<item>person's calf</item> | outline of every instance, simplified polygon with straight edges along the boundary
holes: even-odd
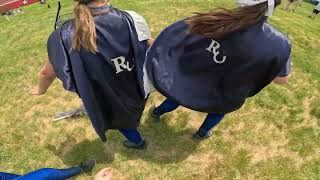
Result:
[[[45,70],[41,70],[39,74],[39,79],[45,79],[50,80],[55,79],[56,76],[54,72],[50,72]]]

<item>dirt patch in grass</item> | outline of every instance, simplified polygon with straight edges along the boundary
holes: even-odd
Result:
[[[289,157],[290,159],[294,159],[297,165],[299,165],[303,163],[304,162],[302,158],[300,157],[298,153],[290,151],[285,148],[282,143],[277,142],[273,142],[273,144],[272,145],[268,147],[264,146],[252,146],[249,148],[247,149],[251,151],[251,164],[253,164],[253,165],[263,161],[267,161],[274,158],[279,157]]]
[[[223,155],[217,153],[211,150],[204,153],[196,153],[191,155],[181,163],[181,167],[186,170],[182,176],[183,178],[181,179],[192,179],[196,177],[203,177],[203,179],[209,179],[209,174],[213,174],[217,175],[218,174],[214,171],[216,170],[217,166],[223,162]]]
[[[45,110],[46,109],[45,106],[44,106],[40,104],[35,104],[37,105],[32,106],[30,109],[25,112],[24,117],[26,118],[30,118],[37,112],[41,112]]]
[[[311,127],[320,130],[320,121],[318,117],[316,115],[316,108],[318,108],[319,110],[320,104],[318,101],[317,97],[314,96],[310,98],[304,100],[302,104],[304,108],[304,110],[302,114],[303,120],[303,122],[296,126],[296,128]],[[316,104],[313,102],[317,102]],[[319,114],[320,116],[320,112],[318,112]]]
[[[82,105],[82,102],[80,98],[67,97],[69,98],[66,101],[66,97],[62,96],[60,97],[50,97],[49,100],[49,104],[45,106],[52,107],[66,107],[65,110],[69,110],[73,108],[78,107]]]
[[[232,130],[233,133],[225,133],[222,138],[229,143],[233,144],[231,152],[235,153],[240,150],[245,150],[249,152],[251,157],[250,162],[253,166],[254,165],[262,161],[267,161],[278,156],[287,157],[296,161],[298,166],[303,163],[303,159],[299,155],[298,153],[288,150],[286,146],[288,144],[289,140],[286,135],[286,133],[279,130],[276,126],[272,124],[268,124],[263,121],[259,121],[252,127],[248,126],[245,122],[240,122],[238,126]],[[245,139],[241,139],[241,135],[237,134],[242,132],[245,127],[251,128],[253,141],[248,141]],[[264,139],[263,143],[257,143],[259,138]],[[266,137],[271,137],[271,139],[266,139]],[[232,135],[235,134],[236,138]]]
[[[215,162],[221,161],[223,158],[223,156],[211,150],[204,153],[199,153],[191,154],[188,158],[183,161],[186,163],[196,164],[200,165],[196,167],[200,167],[204,169],[208,168],[209,166],[215,164]]]
[[[154,144],[150,144],[149,146],[148,144],[148,150],[154,153],[153,154],[153,155],[155,159],[160,161],[164,159],[167,159],[168,155],[168,152],[163,150],[160,150],[162,149],[158,146]]]
[[[202,113],[186,109],[187,108],[182,108],[189,113],[188,120],[188,126],[195,129],[198,129],[204,121],[207,115],[207,113]]]

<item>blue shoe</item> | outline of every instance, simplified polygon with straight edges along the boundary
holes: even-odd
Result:
[[[145,144],[146,144],[144,140],[143,140],[139,143],[132,142],[132,141],[127,140],[123,142],[123,146],[130,149],[143,149],[145,148]]]
[[[156,122],[160,122],[160,118],[162,116],[156,113],[155,112],[156,107],[154,105],[151,109],[151,116],[154,120]]]
[[[214,134],[212,133],[214,132],[210,131],[208,132],[203,136],[201,136],[198,132],[194,134],[193,133],[193,137],[192,135],[193,139],[198,140],[204,140],[209,138]]]
[[[92,172],[93,169],[96,163],[96,161],[94,160],[89,160],[86,162],[84,162],[79,165],[79,166],[84,172],[88,173]]]

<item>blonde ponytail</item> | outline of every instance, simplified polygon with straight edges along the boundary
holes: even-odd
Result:
[[[97,46],[96,43],[96,30],[94,20],[92,15],[91,14],[90,10],[85,2],[81,2],[81,0],[80,0],[74,10],[75,15],[74,24],[74,31],[72,43],[71,50],[80,51],[81,47],[94,54],[98,52]]]

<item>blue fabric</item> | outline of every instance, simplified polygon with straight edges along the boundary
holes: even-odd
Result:
[[[20,177],[20,175],[12,174],[8,173],[0,172],[0,180],[13,180],[18,177]]]
[[[293,68],[291,66],[292,62],[291,61],[291,57],[290,57],[287,62],[285,66],[283,67],[278,75],[278,77],[284,77],[288,76],[291,72],[291,68]]]
[[[49,59],[58,77],[63,83],[66,90],[77,92],[83,102],[95,130],[103,142],[106,141],[105,132],[109,129],[136,129],[140,123],[140,118],[144,109],[146,101],[143,90],[142,73],[145,56],[148,46],[146,41],[139,42],[137,33],[131,16],[127,13],[108,6],[92,9],[91,10],[93,14],[104,12],[109,12],[102,15],[94,16],[97,35],[97,42],[98,52],[94,54],[82,49],[78,52],[70,50],[72,42],[73,32],[74,27],[71,21],[64,24],[61,29],[53,32],[49,38],[48,43],[48,49]]]
[[[60,169],[46,168],[31,172],[27,174],[22,176],[4,173],[0,173],[1,180],[64,180],[80,174],[82,170],[78,167],[73,167],[75,168],[64,169]]]
[[[128,140],[137,144],[141,143],[143,140],[139,132],[135,129],[119,129],[119,130]]]
[[[173,111],[174,110],[179,107],[179,106],[180,105],[175,102],[169,99],[167,99],[162,103],[161,104],[161,105],[155,108],[153,111],[154,114],[159,115],[161,116],[162,114]]]
[[[189,33],[189,26],[184,20],[176,22],[161,32],[147,52],[146,65],[146,70],[149,78],[154,86],[161,94],[183,106],[197,111],[210,113],[213,112],[225,114],[236,110],[240,108],[248,97],[252,97],[273,81],[273,80],[288,63],[291,51],[291,45],[287,37],[274,28],[265,19],[260,22],[242,31],[236,32],[220,39],[213,39]]]
[[[209,113],[201,126],[198,131],[198,133],[200,136],[204,136],[205,135],[213,128],[224,118],[224,114],[216,113]],[[174,110],[178,107],[179,107],[179,104],[178,104],[172,100],[168,99],[166,99],[160,106],[156,107],[153,111],[154,114],[158,115],[162,115],[166,113],[170,112]]]
[[[224,118],[224,114],[215,113],[211,113],[209,114],[208,114],[205,120],[201,126],[198,131],[198,133],[200,136],[204,136],[213,128],[219,123],[220,123],[223,118]]]
[[[63,79],[63,85],[64,89],[65,89],[72,92],[77,92],[77,89],[75,84],[75,80],[72,72],[72,68],[69,61],[65,60],[69,58],[68,52],[63,45],[60,35],[59,30],[55,30],[49,37],[48,42],[48,50],[47,48],[50,63],[51,63],[55,72],[59,79]]]

